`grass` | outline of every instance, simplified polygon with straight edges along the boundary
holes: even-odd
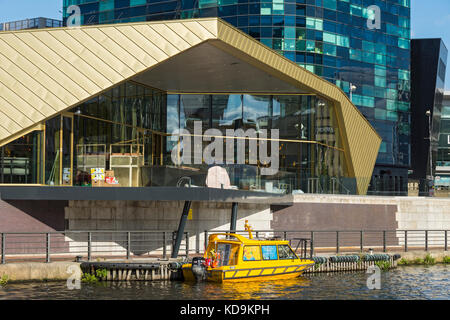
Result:
[[[389,261],[378,261],[374,263],[376,264],[375,265],[379,267],[382,271],[388,271],[391,266],[391,265]]]
[[[4,286],[8,283],[9,279],[8,275],[4,274],[6,275],[3,275],[0,279],[0,286]]]
[[[429,253],[423,258],[419,258],[421,257],[415,258],[417,259],[410,260],[403,258],[400,259],[397,264],[400,266],[403,265],[434,265],[437,263],[436,258],[432,257]],[[450,264],[450,257],[448,256],[444,256],[442,262],[444,264]]]
[[[96,272],[96,277],[100,279],[105,279],[107,275],[107,270],[105,269],[97,269]]]
[[[82,278],[81,280],[82,282],[91,283],[96,283],[100,281],[105,279],[107,275],[107,270],[105,269],[97,269],[96,271],[95,269],[95,274],[88,273],[84,273]]]
[[[82,278],[81,280],[82,282],[91,283],[97,283],[99,281],[95,275],[88,273],[84,273]]]
[[[424,264],[427,265],[432,265],[436,264],[436,259],[434,258],[429,254],[427,254],[423,260]]]
[[[407,265],[411,264],[411,261],[408,260],[404,258],[401,258],[398,263],[397,265]]]

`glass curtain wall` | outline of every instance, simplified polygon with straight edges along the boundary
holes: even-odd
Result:
[[[52,186],[132,187],[151,186],[180,186],[185,184],[205,186],[209,170],[217,165],[226,170],[232,188],[243,190],[265,191],[277,193],[304,192],[337,193],[344,192],[347,173],[339,130],[333,104],[313,95],[227,94],[168,94],[131,82],[127,82],[45,122],[45,130],[33,132],[1,148],[1,183],[42,183]],[[208,162],[205,150],[221,139],[223,143],[211,153],[216,162]],[[176,162],[173,154],[186,160],[184,152],[188,146],[192,152],[189,161]],[[262,173],[272,165],[276,166],[274,173],[267,175]],[[278,135],[271,135],[274,129],[278,130]]]
[[[175,129],[183,130],[192,135],[190,141],[183,139],[181,145],[187,141],[190,145],[191,156],[188,161],[189,165],[183,164],[186,170],[206,172],[210,166],[204,164],[200,165],[194,159],[212,142],[194,138],[209,128],[218,129],[221,137],[225,137],[228,130],[242,129],[245,134],[255,133],[258,143],[252,144],[248,138],[245,144],[245,163],[239,163],[237,151],[238,139],[234,141],[234,155],[233,164],[226,163],[227,148],[226,139],[223,145],[222,156],[224,160],[222,166],[226,168],[232,185],[238,189],[255,190],[265,190],[269,188],[277,192],[300,190],[307,192],[329,192],[334,188],[337,193],[342,186],[338,180],[333,184],[332,178],[339,179],[345,177],[346,173],[342,148],[334,110],[331,104],[314,96],[302,95],[252,95],[248,94],[216,95],[172,94],[167,97],[168,105],[167,121],[171,124],[166,133],[173,133]],[[261,176],[261,168],[266,167],[259,161],[251,162],[252,147],[259,151],[261,140],[259,135],[262,129],[266,129],[270,135],[270,129],[279,129],[279,172],[272,176]],[[167,157],[177,146],[178,138],[170,135],[167,139]],[[194,122],[202,123],[195,127]]]
[[[297,64],[335,84],[350,96],[350,85],[357,87],[352,93],[353,102],[370,122],[383,139],[373,177],[386,176],[383,189],[374,188],[381,183],[375,178],[370,188],[373,194],[378,194],[384,190],[394,190],[405,193],[411,159],[410,144],[411,119],[410,38],[410,0],[376,0],[372,1],[352,0],[210,0],[185,1],[107,0],[98,1],[64,0],[64,22],[70,14],[66,10],[69,5],[79,5],[81,10],[81,23],[86,25],[91,24],[168,20],[205,17],[219,17],[243,31]],[[380,28],[369,29],[368,25],[375,16],[374,11],[369,8],[373,5],[378,6],[381,12],[381,21]]]
[[[42,184],[44,180],[43,177],[43,139],[44,135],[42,131],[34,131],[0,148],[0,184]]]

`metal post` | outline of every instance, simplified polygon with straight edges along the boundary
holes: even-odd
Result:
[[[304,244],[304,248],[303,253],[304,251],[303,257],[306,258],[307,254],[307,241],[305,238]]]
[[[89,262],[91,260],[91,256],[92,250],[91,251],[92,239],[92,233],[90,232],[88,232],[88,256],[87,258]]]
[[[360,252],[363,252],[363,231],[360,231]]]
[[[285,230],[283,234],[284,238],[283,240],[287,240],[287,233]]]
[[[189,258],[189,234],[187,231],[185,234],[186,238],[185,237],[186,241],[185,239],[186,243],[186,257]]]
[[[238,203],[234,202],[232,204],[231,220],[230,227],[230,232],[234,233],[236,232],[236,228],[238,212]]]
[[[386,252],[386,232],[387,231],[383,230],[383,252]]]
[[[404,234],[405,242],[405,252],[409,251],[408,250],[408,243],[407,245],[408,237],[408,232],[409,231],[405,230],[405,236]]]
[[[5,183],[4,178],[4,170],[5,172],[4,168],[5,162],[4,158],[5,156],[4,147],[1,147],[1,163],[0,161],[1,168],[0,166],[1,173],[1,177],[0,181],[1,183]],[[11,172],[12,174],[12,171]]]
[[[208,232],[206,229],[204,232],[204,251],[205,253],[207,249],[208,239]]]
[[[447,237],[448,239],[447,234],[447,230],[445,230],[444,233],[445,237],[444,242],[444,250],[447,251],[448,251],[448,242]]]
[[[313,257],[314,251],[314,231],[311,231],[311,237],[310,248],[311,258]]]
[[[336,253],[339,253],[339,231],[336,231]]]
[[[131,256],[131,232],[127,232],[127,248],[126,259],[129,260]]]
[[[1,264],[5,264],[6,262],[6,235],[7,234],[3,233],[1,235],[1,242],[2,240],[1,247]]]
[[[425,251],[428,251],[428,230],[425,230]]]
[[[167,257],[167,251],[166,242],[167,244],[166,236],[166,232],[163,232],[163,259],[166,259]]]
[[[46,263],[50,263],[50,233],[46,233]]]
[[[429,126],[429,156],[430,168],[431,186],[432,190],[434,191],[434,186],[433,169],[432,149],[432,117],[431,110],[427,110],[426,114],[428,118]],[[434,196],[434,192],[432,195],[431,194],[429,189],[429,196],[430,196]]]
[[[185,201],[182,216],[181,215],[179,226],[177,232],[175,244],[172,253],[171,258],[177,258],[179,250],[182,240],[184,234],[184,230],[187,220],[191,204],[191,201]]]

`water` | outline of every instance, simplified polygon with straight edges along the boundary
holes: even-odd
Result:
[[[150,282],[107,282],[95,284],[82,284],[81,290],[68,290],[65,282],[57,282],[8,284],[0,290],[0,299],[37,299],[56,300],[60,299],[81,300],[94,300],[98,299],[117,300],[138,300],[142,299],[153,300],[165,299],[176,300],[184,299],[189,300],[201,300],[218,299],[222,300],[251,299],[299,300],[312,299],[317,300],[326,299],[371,300],[375,299],[426,300],[432,299],[443,300],[450,300],[450,265],[436,265],[434,266],[416,266],[398,267],[397,269],[382,273],[381,280],[381,290],[368,290],[366,283],[368,275],[364,273],[343,273],[306,275],[296,279],[280,281],[268,281],[227,284],[202,283],[194,284],[179,282],[160,281]]]

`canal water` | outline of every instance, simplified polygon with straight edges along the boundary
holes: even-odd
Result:
[[[331,300],[371,300],[375,299],[392,300],[411,300],[415,299],[426,300],[432,299],[443,300],[450,299],[450,265],[437,265],[433,266],[404,266],[381,274],[381,290],[371,290],[367,288],[367,279],[369,275],[361,272],[347,273],[313,274],[290,280],[226,284],[200,283],[195,284],[180,282],[161,281],[147,282],[107,282],[95,284],[82,284],[80,290],[69,290],[65,282],[21,283],[12,283],[0,288],[0,299],[35,299],[56,300],[60,299],[79,300],[129,300],[145,299],[150,300],[168,299],[173,300],[206,300],[215,299],[226,300],[245,299],[304,300],[309,299],[320,300],[324,299]]]

